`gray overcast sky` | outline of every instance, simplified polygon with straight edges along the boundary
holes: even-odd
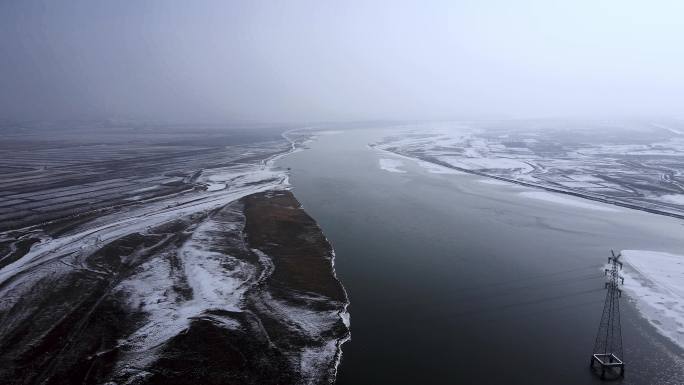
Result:
[[[192,121],[215,121],[239,119],[300,121],[362,119],[418,119],[509,116],[664,115],[682,116],[684,93],[684,0],[583,0],[561,1],[546,0],[342,1],[185,1],[1,0],[0,5],[0,119],[49,119],[115,117]]]

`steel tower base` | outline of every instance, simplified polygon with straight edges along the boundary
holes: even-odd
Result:
[[[624,362],[613,353],[597,353],[592,355],[591,359],[590,366],[593,370],[599,370],[601,378],[605,380],[607,372],[613,375],[616,375],[620,377],[624,377]]]

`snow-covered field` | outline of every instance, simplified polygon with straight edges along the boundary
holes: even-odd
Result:
[[[681,122],[662,124],[650,122],[581,122],[576,123],[545,121],[502,121],[498,122],[449,122],[417,124],[394,129],[384,139],[370,145],[376,149],[412,158],[444,168],[486,176],[560,193],[566,192],[596,200],[684,218],[684,136],[680,133],[684,128]]]
[[[0,233],[0,246],[8,245],[9,255],[0,254],[0,277],[0,318],[5,322],[0,331],[0,342],[32,319],[44,319],[46,331],[35,325],[36,336],[27,335],[11,348],[23,354],[32,354],[32,346],[39,343],[53,328],[49,317],[74,317],[69,312],[75,305],[68,301],[89,301],[89,291],[73,293],[73,298],[55,297],[58,310],[51,312],[39,305],[53,291],[44,287],[48,284],[57,287],[65,282],[84,282],[97,294],[100,282],[108,282],[105,293],[94,302],[93,309],[106,301],[114,301],[117,315],[128,314],[126,329],[118,331],[116,346],[107,346],[107,351],[117,351],[113,376],[126,383],[155,372],[151,366],[160,359],[172,340],[185,333],[196,320],[206,320],[226,331],[230,337],[247,334],[253,343],[244,344],[255,354],[268,354],[259,350],[263,341],[269,338],[259,320],[262,315],[293,328],[278,331],[301,339],[298,346],[279,346],[293,371],[302,377],[298,383],[317,383],[329,377],[339,361],[341,346],[348,337],[340,327],[348,322],[345,303],[332,303],[326,298],[301,298],[295,303],[287,302],[300,295],[292,289],[285,298],[259,292],[273,270],[272,257],[246,245],[242,198],[264,192],[275,193],[290,189],[287,171],[274,166],[275,159],[299,150],[299,145],[309,137],[305,134],[285,132],[281,141],[249,144],[226,148],[223,159],[221,149],[215,150],[206,164],[180,164],[174,182],[185,186],[168,194],[143,195],[160,190],[156,185],[135,188],[114,184],[117,189],[131,192],[133,203],[100,214],[58,233],[37,226]],[[102,187],[95,182],[85,187],[65,187],[44,194],[66,194],[74,190],[76,196],[104,190],[114,194],[119,193],[108,184]],[[36,239],[25,252],[19,255],[19,246],[23,239]],[[150,183],[166,182],[170,179],[150,177],[145,180]],[[24,203],[20,198],[7,199],[12,205]],[[32,197],[43,194],[39,191],[27,193]],[[75,332],[87,334],[74,326]],[[65,341],[70,335],[59,335]],[[277,349],[271,342],[269,349]]]
[[[646,319],[663,335],[684,349],[684,256],[661,252],[641,250],[623,250],[621,254],[625,267],[622,273],[625,277],[624,290],[635,303],[637,308]]]
[[[485,184],[503,186],[514,187],[517,185],[512,183],[496,179],[479,179],[478,182],[481,183]]]
[[[4,297],[7,292],[14,287],[15,283],[2,285],[6,280],[25,271],[44,264],[53,259],[58,259],[64,255],[76,253],[83,254],[96,250],[101,244],[110,242],[127,234],[138,232],[144,232],[149,228],[197,213],[213,210],[248,195],[264,191],[289,187],[286,183],[287,176],[284,172],[268,169],[262,166],[243,166],[240,173],[230,174],[227,178],[233,183],[230,188],[218,191],[210,191],[157,201],[132,210],[98,218],[89,227],[77,232],[55,238],[45,236],[40,243],[31,248],[30,253],[0,269],[0,298]],[[6,301],[0,299],[0,310],[7,306]]]
[[[221,244],[225,239],[215,235],[241,231],[241,212],[230,206],[223,209],[221,213],[204,221],[193,231],[191,237],[179,248],[177,256],[183,272],[175,271],[170,261],[164,258],[156,258],[142,264],[136,273],[119,284],[115,289],[127,298],[129,308],[144,312],[148,316],[145,322],[121,344],[129,354],[142,353],[150,359],[156,358],[150,352],[187,328],[193,319],[204,316],[210,309],[221,309],[227,311],[242,311],[245,292],[250,286],[250,281],[254,281],[258,271],[255,266],[228,254],[219,252]],[[186,298],[171,289],[180,277],[185,280],[188,290],[192,290],[192,298]],[[224,326],[230,328],[239,327],[239,324],[222,319]]]
[[[446,167],[436,164],[430,162],[422,161],[418,161],[418,165],[425,169],[430,173],[437,174],[449,174],[456,175],[460,174],[462,175],[466,173],[456,170],[452,168]]]

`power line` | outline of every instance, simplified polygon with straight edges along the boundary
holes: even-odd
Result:
[[[591,300],[593,301],[588,301],[560,306],[552,307],[547,307],[541,310],[531,312],[527,312],[516,316],[507,316],[506,319],[524,319],[533,317],[540,314],[547,314],[550,312],[563,311],[576,308],[589,306],[598,304],[603,302],[603,300]],[[500,322],[502,317],[492,317],[481,321],[484,322]]]
[[[512,283],[542,279],[550,277],[557,275],[586,270],[591,269],[597,269],[602,266],[599,264],[592,265],[575,268],[547,273],[540,274],[508,280],[503,281],[499,281],[495,283],[487,285],[482,285],[459,288],[457,288],[453,291],[457,292],[470,291],[472,290],[479,291],[486,288],[504,286]]]
[[[484,307],[481,309],[476,309],[469,311],[455,313],[449,314],[449,317],[457,318],[460,317],[485,313],[492,312],[498,312],[505,309],[512,308],[516,308],[522,306],[527,306],[545,302],[587,294],[603,290],[601,289],[591,289],[571,293],[545,297],[523,301],[519,301],[498,306],[494,308],[490,306]]]
[[[599,279],[603,275],[599,274],[592,274],[576,277],[572,277],[543,284],[531,284],[522,286],[504,287],[499,286],[495,288],[495,291],[492,291],[483,295],[479,293],[463,296],[457,296],[449,299],[460,301],[469,300],[477,300],[480,302],[485,300],[504,297],[506,296],[520,294],[520,291],[528,289],[533,289],[543,287],[568,285],[583,281]]]

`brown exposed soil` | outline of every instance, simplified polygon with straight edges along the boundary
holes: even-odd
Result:
[[[273,287],[315,293],[340,302],[346,301],[346,296],[341,284],[333,278],[332,249],[316,222],[302,209],[300,204],[290,191],[276,191],[250,195],[244,199],[247,221],[246,231],[250,245],[258,249],[272,257],[275,268],[269,279],[269,285]]]

